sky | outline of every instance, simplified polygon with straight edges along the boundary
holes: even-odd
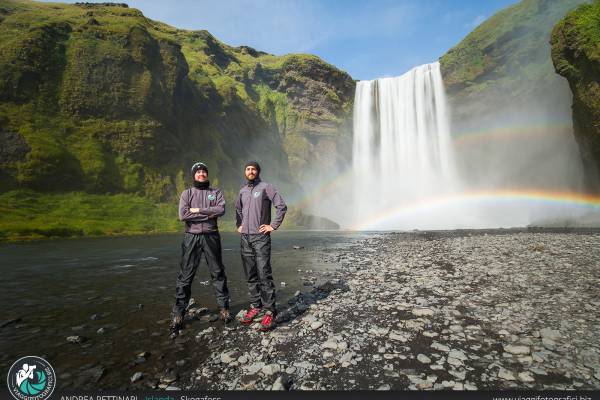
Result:
[[[515,0],[294,0],[124,0],[131,7],[138,8],[149,18],[163,22],[178,28],[194,30],[206,29],[224,43],[234,46],[246,45],[262,51],[278,55],[293,53],[311,53],[347,72],[355,79],[366,80],[400,75],[416,66],[435,61],[464,38],[475,27],[501,9],[516,3]],[[83,0],[67,0],[73,2]]]

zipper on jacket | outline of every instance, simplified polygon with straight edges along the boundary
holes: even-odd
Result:
[[[248,225],[247,234],[250,234],[249,231],[251,208],[252,201],[254,196],[253,195],[253,191],[256,186],[257,185],[254,185],[250,187],[250,202],[248,206]]]

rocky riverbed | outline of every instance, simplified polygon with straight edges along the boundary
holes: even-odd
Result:
[[[286,304],[280,304],[279,325],[273,332],[263,333],[235,322],[224,328],[213,327],[197,332],[186,331],[180,340],[194,340],[210,349],[210,355],[202,364],[189,367],[191,372],[177,381],[155,382],[155,387],[214,390],[263,390],[268,389],[315,390],[390,390],[589,389],[600,389],[600,233],[596,231],[572,233],[493,231],[487,232],[468,232],[381,234],[328,254],[328,261],[340,267],[317,277],[304,269],[297,272],[306,278],[306,290],[297,292]]]

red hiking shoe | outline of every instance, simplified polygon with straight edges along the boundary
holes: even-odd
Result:
[[[264,316],[261,321],[259,330],[264,332],[273,329],[275,325],[274,316],[271,312],[267,312]]]
[[[251,324],[256,316],[260,313],[261,309],[259,308],[251,307],[242,318],[240,321],[243,324]]]

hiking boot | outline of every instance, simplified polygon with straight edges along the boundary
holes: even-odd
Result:
[[[263,332],[268,331],[273,329],[275,325],[274,314],[270,311],[268,311],[261,320],[259,330]]]
[[[246,325],[251,324],[256,316],[260,313],[261,309],[255,307],[251,307],[242,318],[240,321],[241,323]]]
[[[233,318],[230,313],[228,309],[221,309],[219,312],[219,318],[225,323],[229,323]]]
[[[181,315],[176,315],[173,319],[173,320],[170,327],[170,335],[171,339],[175,339],[179,334],[179,330],[182,328],[183,322],[183,316]]]

